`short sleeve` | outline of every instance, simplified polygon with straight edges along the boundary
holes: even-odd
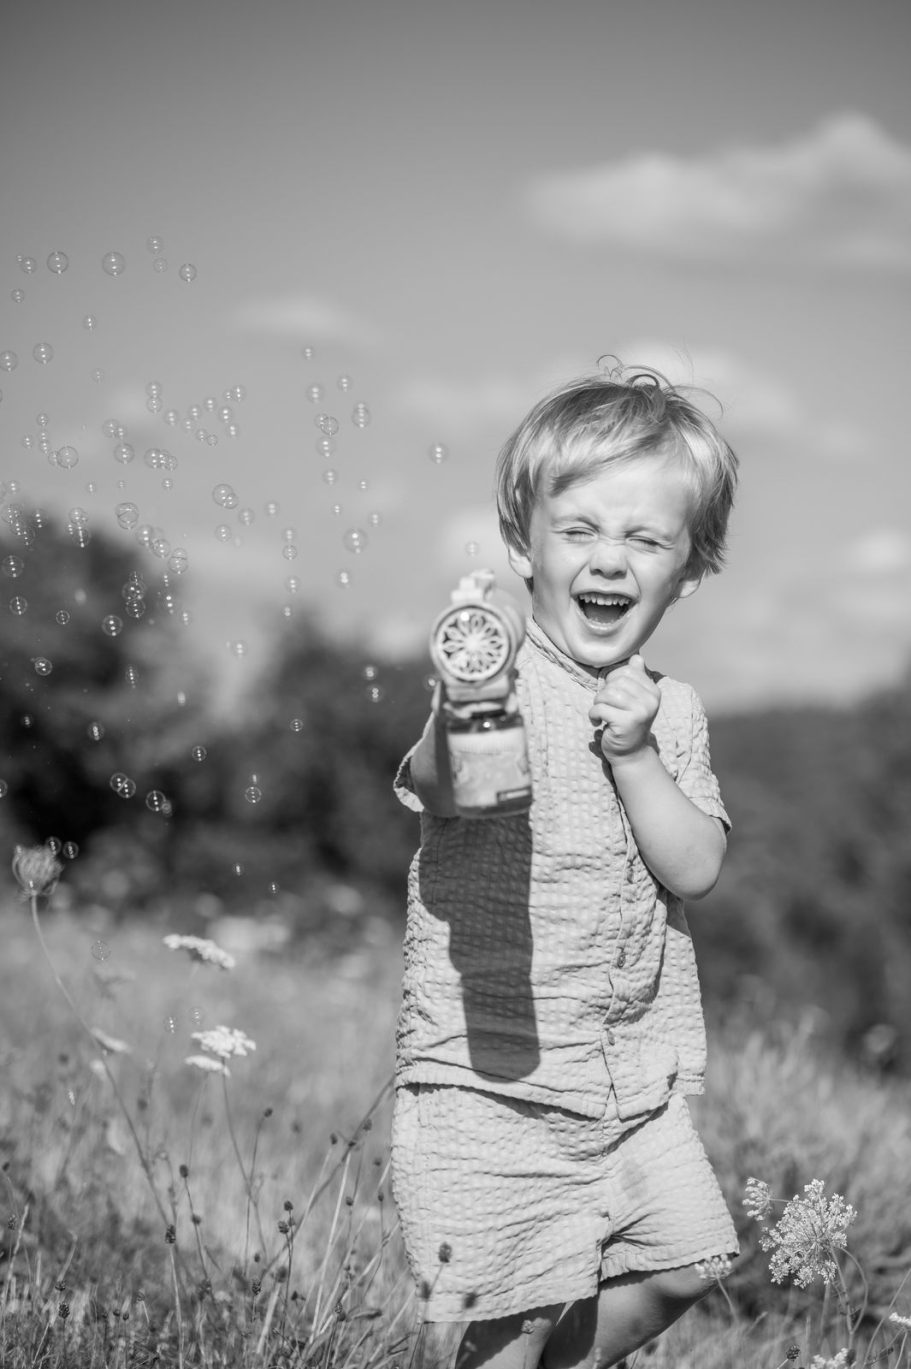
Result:
[[[695,691],[690,691],[691,709],[689,737],[680,739],[681,751],[676,779],[679,787],[694,804],[709,815],[719,818],[728,832],[731,827],[730,820],[722,801],[718,782],[711,765],[708,725],[704,707]]]
[[[415,792],[411,775],[411,759],[420,744],[420,741],[409,749],[399,766],[394,780],[393,787],[395,796],[405,807],[414,812],[421,813],[425,811],[424,806]],[[433,724],[432,714],[426,723],[422,741]]]

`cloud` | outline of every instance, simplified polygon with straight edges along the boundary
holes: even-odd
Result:
[[[831,116],[806,135],[775,146],[731,146],[702,157],[685,158],[656,151],[592,167],[544,175],[528,184],[524,198],[534,222],[569,242],[619,246],[672,259],[755,263],[763,261],[872,270],[911,268],[911,149],[893,138],[868,116],[849,112]]]
[[[247,302],[239,307],[234,318],[235,325],[241,332],[278,337],[305,343],[310,341],[339,342],[371,348],[379,342],[379,331],[367,320],[336,303],[308,296],[279,296]]]
[[[417,420],[445,439],[448,434],[462,434],[494,425],[503,439],[538,399],[567,380],[595,369],[594,359],[586,361],[576,357],[560,357],[524,376],[501,374],[465,380],[435,376],[415,377],[403,385],[390,399],[390,409],[398,415]]]

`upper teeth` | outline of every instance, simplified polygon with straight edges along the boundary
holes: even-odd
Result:
[[[578,596],[580,600],[606,606],[626,606],[629,602],[628,597],[624,595],[615,595],[596,592],[585,592]]]

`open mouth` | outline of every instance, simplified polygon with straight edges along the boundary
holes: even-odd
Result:
[[[587,622],[594,627],[612,627],[621,621],[632,606],[633,601],[627,595],[590,592],[576,595],[576,601]]]

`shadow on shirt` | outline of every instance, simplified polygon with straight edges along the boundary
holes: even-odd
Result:
[[[459,977],[470,1066],[481,1078],[497,1081],[523,1080],[540,1064],[540,1047],[531,979],[533,940],[529,908],[532,842],[528,815],[514,817],[448,821],[432,857],[424,851],[419,861],[418,875],[423,906],[449,925],[449,957]]]

